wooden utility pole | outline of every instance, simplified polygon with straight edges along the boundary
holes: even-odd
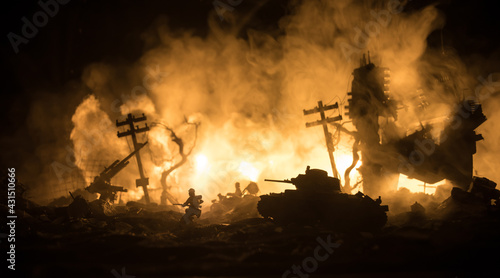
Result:
[[[129,130],[119,133],[121,132],[117,132],[118,138],[131,135],[134,147],[134,151],[141,147],[143,144],[137,142],[136,134],[144,132],[149,131],[150,128],[145,123],[145,127],[141,128],[138,126],[134,127],[134,123],[144,121],[148,118],[142,113],[142,117],[137,117],[137,118],[133,116],[129,113],[126,120],[121,122],[116,119],[116,126],[118,127],[126,125],[129,125]],[[139,151],[135,154],[137,162],[140,175],[141,178],[136,180],[136,187],[142,186],[144,193],[144,197],[147,204],[151,203],[150,202],[147,186],[149,183],[149,179],[145,177],[141,159]]]
[[[306,110],[305,108],[303,111],[304,115],[314,114],[320,112],[321,120],[306,123],[306,127],[311,127],[319,125],[322,125],[326,142],[328,152],[329,156],[334,177],[339,179],[339,175],[336,166],[333,154],[334,150],[331,133],[329,133],[327,124],[333,122],[342,120],[342,116],[340,115],[336,117],[331,118],[327,118],[324,112],[331,109],[338,109],[338,102],[332,105],[328,105],[324,106],[322,101],[318,101],[318,106],[312,109]]]

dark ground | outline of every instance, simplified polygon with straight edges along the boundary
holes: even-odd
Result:
[[[440,210],[440,214],[429,213],[425,216],[409,212],[391,216],[387,225],[379,232],[341,232],[318,227],[303,227],[295,224],[281,226],[262,218],[248,218],[228,224],[210,224],[211,218],[201,218],[195,225],[187,226],[178,223],[182,213],[157,206],[147,206],[137,203],[130,203],[125,206],[106,207],[100,216],[95,215],[83,218],[68,217],[68,207],[40,207],[27,203],[25,210],[17,210],[16,245],[16,274],[24,274],[19,277],[192,277],[252,277],[256,276],[275,277],[308,277],[306,270],[300,275],[284,272],[296,265],[311,272],[310,277],[479,277],[498,272],[500,237],[500,218],[496,212],[482,210],[474,213],[465,213],[460,209],[468,206],[455,203]]]

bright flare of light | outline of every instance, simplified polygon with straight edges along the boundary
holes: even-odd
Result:
[[[206,156],[202,154],[198,154],[195,158],[195,164],[196,169],[198,172],[202,172],[208,169],[208,159]]]
[[[161,175],[163,171],[163,167],[159,166],[153,166],[153,175],[156,176],[161,176]]]
[[[249,163],[244,161],[240,163],[238,170],[242,175],[246,177],[250,180],[256,183],[259,175],[259,170],[258,170]]]
[[[345,172],[351,165],[353,161],[353,155],[347,151],[343,150],[337,150],[334,154],[336,166],[339,176],[342,185],[345,185]],[[363,164],[360,158],[357,162],[354,168],[350,171],[349,175],[350,179],[350,186],[353,186],[360,177],[360,173],[356,170]],[[359,188],[355,189],[359,191]]]
[[[353,160],[352,154],[340,154],[336,156],[335,155],[335,160],[337,168],[337,169],[341,175],[343,175],[346,169],[352,164]],[[357,172],[355,170],[360,167],[362,163],[361,160],[358,160],[355,166],[352,170],[351,173]]]
[[[411,179],[409,178],[405,175],[401,174],[399,178],[398,186],[398,190],[403,187],[406,188],[412,192],[416,193],[420,192],[424,192],[424,182],[421,181],[416,179]],[[438,185],[442,185],[446,183],[446,180],[444,180],[433,184],[425,184],[425,193],[428,194],[434,194]]]

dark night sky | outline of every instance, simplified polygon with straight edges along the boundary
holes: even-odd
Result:
[[[36,1],[7,1],[2,11],[1,42],[2,78],[2,154],[1,165],[3,169],[7,167],[29,167],[41,169],[33,153],[39,144],[48,144],[52,142],[60,142],[59,137],[64,134],[67,138],[71,129],[71,123],[69,118],[65,121],[67,125],[55,126],[48,124],[41,127],[31,123],[30,113],[33,104],[42,99],[54,98],[53,107],[45,107],[48,117],[56,117],[74,110],[83,96],[68,96],[64,93],[78,85],[83,69],[92,62],[109,62],[115,64],[130,64],[136,61],[148,47],[141,38],[141,34],[150,27],[161,16],[167,16],[170,27],[174,30],[193,30],[198,36],[204,36],[207,31],[207,14],[213,10],[212,1],[204,0],[190,0],[168,1],[153,0],[147,1],[127,0],[119,1],[73,0],[65,5],[61,5],[58,13],[48,21],[47,25],[39,29],[38,34],[27,43],[19,46],[19,54],[15,54],[7,38],[9,32],[20,33],[23,24],[21,20],[23,16],[30,18],[40,9]],[[478,60],[489,60],[487,68],[482,69],[477,74],[487,74],[493,72],[500,72],[500,61],[500,20],[495,1],[479,0],[466,3],[455,1],[442,1],[438,6],[446,16],[446,24],[443,30],[444,45],[454,48],[462,59],[468,66],[475,67]],[[268,30],[277,29],[278,19],[287,13],[287,0],[267,1],[247,27]],[[434,32],[428,39],[430,47],[441,48],[441,32]],[[436,1],[424,1],[412,0],[406,9],[418,9]],[[251,9],[257,0],[244,0],[237,10],[244,13],[245,9]],[[46,137],[47,131],[54,135]]]

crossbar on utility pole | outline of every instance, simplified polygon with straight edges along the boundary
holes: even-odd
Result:
[[[307,128],[319,125],[322,125],[323,127],[324,134],[328,152],[334,177],[339,179],[339,175],[336,166],[333,154],[334,148],[331,134],[329,133],[327,124],[333,122],[342,120],[342,116],[339,116],[331,118],[326,117],[324,112],[331,109],[338,109],[338,103],[331,105],[323,105],[322,101],[318,101],[318,106],[312,109],[306,110],[305,108],[303,111],[304,115],[308,115],[320,112],[321,119],[317,121],[305,123]]]
[[[137,142],[136,134],[144,132],[149,131],[150,128],[145,123],[145,127],[139,128],[139,126],[134,126],[134,123],[144,121],[148,118],[142,113],[142,117],[136,117],[129,113],[126,120],[121,122],[116,119],[116,126],[118,127],[126,125],[130,126],[128,130],[124,132],[118,132],[117,135],[118,137],[131,136],[133,141],[134,151],[141,147],[142,144]],[[139,151],[135,155],[137,161],[139,172],[141,178],[136,180],[136,187],[142,186],[144,193],[144,197],[147,204],[151,203],[150,202],[147,186],[149,183],[149,179],[145,177],[141,159]]]

